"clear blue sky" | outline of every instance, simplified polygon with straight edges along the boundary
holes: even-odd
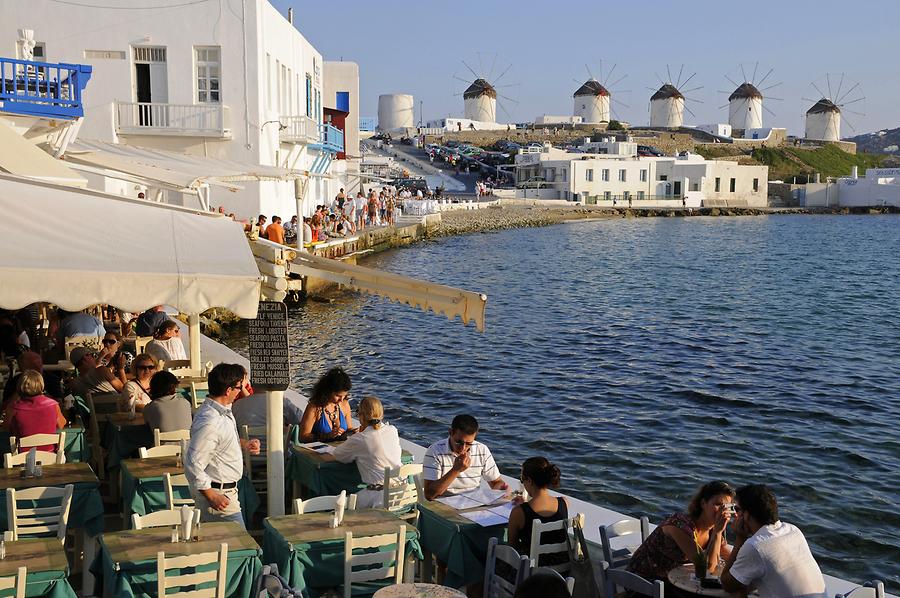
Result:
[[[765,102],[775,115],[765,114],[765,126],[787,126],[792,133],[802,133],[803,115],[810,104],[800,98],[819,96],[809,83],[824,80],[825,73],[846,73],[846,81],[859,82],[866,99],[847,108],[864,112],[866,116],[844,115],[859,133],[900,126],[900,69],[897,47],[900,7],[898,0],[760,0],[748,2],[702,0],[617,2],[581,0],[502,0],[397,0],[326,2],[271,0],[280,11],[294,6],[296,27],[330,60],[352,60],[360,65],[361,115],[376,116],[379,93],[410,93],[416,98],[416,119],[422,99],[426,119],[463,113],[460,94],[467,85],[453,77],[472,78],[462,61],[477,71],[489,72],[496,54],[495,77],[511,63],[512,67],[498,85],[519,84],[498,90],[518,102],[500,100],[515,122],[529,121],[539,114],[572,114],[572,92],[587,78],[586,63],[596,76],[603,60],[604,72],[617,63],[613,78],[629,75],[612,90],[618,102],[612,105],[617,116],[634,124],[647,124],[650,88],[659,85],[655,72],[665,79],[667,63],[675,74],[683,63],[686,73],[698,72],[688,87],[704,86],[687,96],[703,103],[687,102],[697,117],[686,114],[687,124],[727,122],[727,93],[734,88],[725,75],[739,82],[741,62],[750,74],[758,61],[761,73],[775,69],[765,84],[782,82],[766,93],[784,100]],[[845,125],[843,136],[856,135]],[[500,109],[497,120],[508,120]]]

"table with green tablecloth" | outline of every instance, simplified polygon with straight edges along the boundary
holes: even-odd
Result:
[[[336,495],[343,491],[353,494],[359,491],[362,481],[356,463],[342,463],[338,461],[329,453],[319,453],[292,442],[289,447],[285,475],[286,479],[303,489],[303,499],[320,496]],[[403,451],[402,460],[404,464],[412,462],[412,455]],[[340,443],[327,443],[332,446],[339,446]]]
[[[145,424],[142,413],[136,413],[133,418],[129,413],[114,413],[105,415],[106,426],[102,427],[102,445],[107,452],[107,467],[111,469],[119,467],[121,460],[136,457],[140,447],[152,447],[154,443],[153,431]]]
[[[419,518],[418,527],[420,532],[422,549],[427,554],[433,554],[440,563],[446,564],[447,568],[444,584],[454,587],[475,583],[483,579],[488,542],[491,537],[497,537],[501,543],[505,541],[507,524],[484,527],[462,516],[458,510],[437,501],[425,501],[419,503]],[[478,507],[470,510],[479,510],[485,507]]]
[[[276,563],[280,574],[287,579],[291,587],[304,590],[314,598],[330,588],[335,588],[343,584],[345,535],[348,530],[358,537],[392,533],[397,533],[400,525],[407,525],[406,557],[423,558],[416,527],[390,512],[372,508],[345,512],[342,525],[333,529],[328,526],[333,512],[323,512],[266,518],[263,545],[263,560],[267,563]],[[372,591],[385,584],[373,583]]]
[[[48,486],[61,487],[72,483],[74,489],[68,524],[69,529],[81,529],[93,537],[104,530],[104,506],[99,490],[99,482],[93,471],[87,463],[43,464],[43,475],[39,478],[20,478],[20,468],[6,469],[0,470],[0,531],[8,530],[6,499],[7,501],[6,489],[11,488],[18,490],[29,488]]]
[[[228,544],[228,555],[226,571],[226,596],[241,597],[251,596],[256,578],[261,571],[260,550],[254,539],[236,523],[230,522],[202,523],[199,531],[200,541],[171,543],[171,532],[168,527],[124,531],[105,534],[99,539],[100,549],[91,569],[97,581],[95,595],[116,596],[156,597],[157,591],[157,552],[162,551],[169,557],[182,556],[217,551],[222,543]]]
[[[25,595],[29,598],[35,597],[58,598],[75,598],[76,594],[68,580],[68,562],[62,544],[55,538],[31,538],[6,543],[6,558],[0,561],[0,577],[8,577],[16,574],[18,568],[24,565],[27,569]]]
[[[67,462],[87,462],[91,457],[90,446],[86,439],[84,427],[79,422],[79,424],[57,430],[57,433],[63,432],[65,435],[64,451]],[[10,452],[10,431],[5,429],[0,431],[0,459],[5,454]]]
[[[128,459],[121,461],[121,482],[123,506],[127,525],[130,525],[130,514],[135,513],[141,515],[166,509],[166,500],[162,476],[166,473],[175,475],[184,473],[183,467],[179,466],[175,456],[165,456],[142,459]],[[248,526],[260,503],[259,497],[250,480],[245,475],[238,483],[238,493],[244,520]],[[191,498],[186,487],[178,487],[178,498]]]

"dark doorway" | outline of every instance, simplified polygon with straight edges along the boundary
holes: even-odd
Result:
[[[678,197],[681,196],[682,191],[681,186],[682,185],[681,181],[674,181],[673,184],[673,192],[674,196]]]
[[[136,74],[136,94],[138,103],[150,103],[152,100],[151,91],[150,64],[142,63],[135,64]],[[150,106],[138,106],[139,118],[139,126],[153,126]]]

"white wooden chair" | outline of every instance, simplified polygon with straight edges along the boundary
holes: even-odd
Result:
[[[157,552],[157,596],[195,598],[224,598],[226,587],[226,573],[228,550],[227,544],[222,543],[218,551],[179,557],[166,557],[163,551]],[[188,568],[195,569],[194,573],[178,574],[174,571]],[[179,589],[174,594],[166,591],[173,588]],[[196,589],[196,585],[203,585],[203,588]],[[197,568],[204,569],[197,573]],[[191,587],[191,590],[181,589]]]
[[[100,352],[102,345],[102,337],[98,336],[84,335],[78,335],[80,336],[65,337],[64,342],[64,347],[65,359],[69,362],[71,352],[77,347],[81,346],[90,348],[93,351]]]
[[[65,451],[51,452],[37,450],[36,453],[36,461],[45,464],[61,464],[65,463]],[[29,451],[25,451],[17,454],[6,453],[4,456],[4,468],[9,469],[25,464],[26,459]]]
[[[649,526],[649,521],[646,516],[639,519],[627,519],[605,526],[600,526],[599,530],[603,555],[603,560],[607,562],[611,568],[620,568],[628,564],[633,553],[641,543],[646,540],[650,533]],[[611,539],[640,533],[640,542],[635,545],[613,549]]]
[[[386,467],[384,471],[383,508],[401,516],[415,525],[418,520],[418,510],[416,506],[423,495],[421,478],[423,470],[423,464],[405,464],[398,468],[393,468]]]
[[[534,567],[526,574],[526,578],[536,576],[552,576],[557,578],[565,583],[569,594],[571,596],[574,590],[575,579],[572,577],[564,577],[557,571],[548,567]]]
[[[178,456],[182,454],[182,448],[181,444],[163,444],[165,445],[150,447],[139,447],[139,458],[143,459],[155,457]]]
[[[406,542],[406,525],[400,525],[397,533],[385,534],[354,538],[352,532],[347,532],[345,536],[343,598],[351,598],[352,592],[352,583],[357,582],[366,582],[394,578],[394,583],[399,584],[403,582],[404,563]],[[375,552],[368,552],[354,555],[354,550],[367,550],[369,549],[379,549]]]
[[[181,440],[190,441],[190,429],[177,430],[169,432],[162,432],[157,428],[153,428],[154,438],[154,447],[162,446],[168,443],[181,445]]]
[[[10,488],[6,490],[7,508],[7,524],[9,528],[4,534],[4,541],[15,541],[28,537],[45,537],[54,532],[57,538],[64,546],[74,487],[71,483],[62,488],[54,487],[40,487],[18,490]],[[55,503],[37,507],[33,506],[34,501],[51,501]],[[24,503],[22,507],[18,506],[20,500]]]
[[[184,474],[179,474],[173,475],[166,472],[163,476],[164,490],[166,498],[166,509],[179,509],[184,505],[195,506],[194,498],[181,498],[176,496],[176,488],[190,487]]]
[[[95,471],[100,479],[106,479],[105,467],[106,463],[106,453],[101,444],[100,423],[101,414],[118,413],[118,406],[121,395],[117,393],[109,393],[95,394],[87,392],[85,397],[90,413],[88,421],[89,440],[91,445],[91,460]]]
[[[34,434],[29,436],[18,438],[14,436],[10,437],[10,452],[15,454],[25,450],[25,452],[32,447],[51,445],[56,445],[58,453],[61,447],[64,452],[65,446],[65,431],[53,434]]]
[[[867,582],[862,586],[855,588],[846,594],[836,594],[835,598],[885,598],[884,583],[877,581]]]
[[[239,435],[242,440],[248,440],[251,438],[259,438],[261,447],[259,456],[252,456],[249,451],[242,447],[242,451],[244,462],[244,474],[249,478],[263,505],[267,504],[268,486],[265,451],[266,444],[265,441],[267,430],[265,426],[253,426],[241,425],[239,428]]]
[[[8,592],[11,589],[14,593],[10,595],[14,598],[26,598],[25,589],[27,570],[25,566],[21,566],[17,570],[16,574],[12,576],[0,577],[0,591]]]
[[[190,370],[191,366],[191,363],[189,359],[180,360],[178,359],[171,359],[167,361],[161,359],[158,366],[160,371],[164,370],[169,371],[175,375],[184,374],[188,372],[182,372],[182,370]],[[190,372],[193,373],[199,374],[199,372]]]
[[[181,524],[181,513],[180,509],[167,509],[149,513],[145,515],[132,514],[132,528],[136,530],[149,528],[164,527],[169,527]],[[199,523],[201,514],[199,509],[194,509],[194,526]]]
[[[530,561],[527,555],[520,555],[513,547],[506,545],[500,545],[496,536],[489,539],[484,580],[484,591],[483,598],[512,598],[519,584],[526,576],[530,568]],[[503,561],[511,571],[511,579],[498,574],[496,570],[497,561]]]
[[[613,569],[609,568],[607,563],[603,561],[600,568],[603,573],[603,590],[605,596],[617,596],[616,588],[620,587],[631,592],[631,593],[656,598],[664,598],[664,583],[659,580],[651,582],[638,575],[622,569]]]
[[[336,507],[336,501],[342,495],[346,497],[346,501],[345,511],[351,511],[356,509],[357,496],[354,494],[347,496],[346,491],[342,491],[339,495],[323,496],[311,498],[305,501],[300,499],[294,499],[294,514],[305,514],[317,512],[334,511]]]
[[[533,567],[538,567],[540,563],[540,556],[545,554],[568,553],[568,545],[566,541],[554,543],[542,543],[541,538],[544,533],[562,530],[566,534],[573,525],[574,520],[578,519],[582,527],[584,523],[584,513],[579,513],[572,517],[565,520],[543,523],[538,520],[533,521],[530,548],[529,553]],[[565,573],[570,570],[571,564],[567,559],[565,563],[548,566],[559,573]]]
[[[135,355],[140,355],[146,352],[146,348],[149,342],[153,340],[153,336],[139,336],[135,338]]]

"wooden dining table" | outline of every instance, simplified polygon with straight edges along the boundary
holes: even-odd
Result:
[[[26,597],[75,598],[77,594],[68,581],[69,567],[67,558],[61,542],[55,538],[29,538],[5,543],[6,551],[5,559],[0,560],[0,578],[15,575],[19,567],[27,567],[26,586]]]

